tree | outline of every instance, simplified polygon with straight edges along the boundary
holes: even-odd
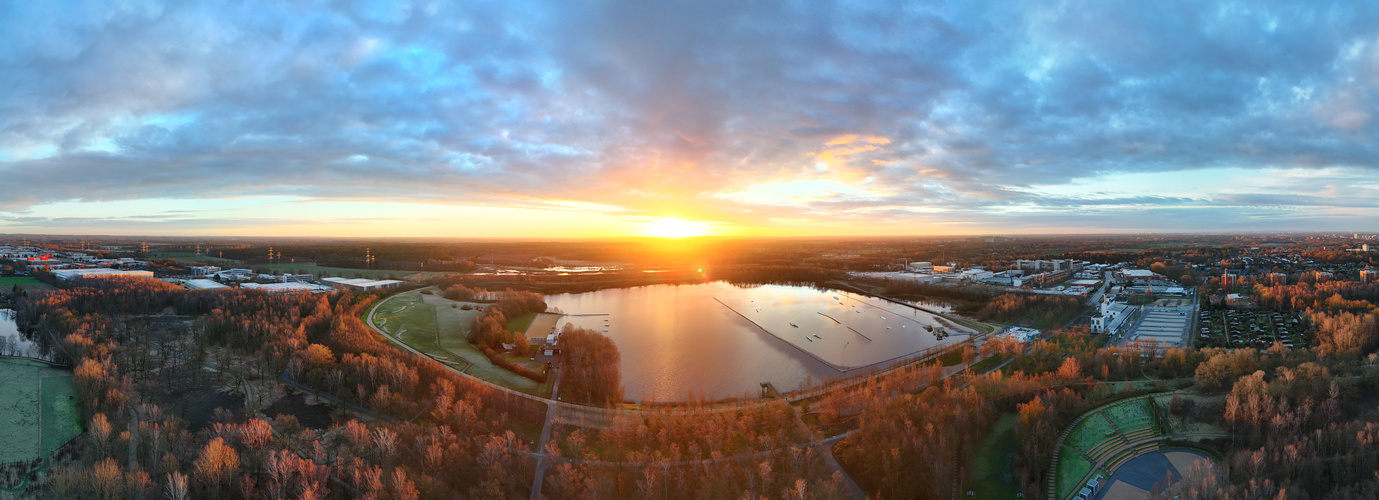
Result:
[[[620,375],[620,353],[611,339],[597,332],[568,326],[560,334],[558,342],[563,346],[561,374],[561,384],[568,389],[573,401],[577,402],[606,407],[611,407],[621,402],[623,394]]]
[[[229,483],[240,464],[238,453],[231,447],[225,444],[224,439],[220,437],[215,437],[201,451],[194,464],[195,475],[207,484],[208,489],[218,493]]]
[[[168,500],[187,500],[189,496],[189,491],[187,481],[187,477],[179,472],[175,472],[168,473],[167,482],[164,487],[164,494]]]
[[[93,446],[98,457],[105,457],[112,431],[112,427],[107,418],[103,413],[98,413],[92,416],[90,423],[90,437]]]

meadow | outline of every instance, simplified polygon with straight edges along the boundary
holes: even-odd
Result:
[[[32,460],[42,457],[81,433],[80,414],[73,398],[74,390],[70,372],[35,361],[8,358],[0,360],[0,380],[6,380],[0,387],[0,444],[0,463]]]
[[[467,374],[525,393],[543,396],[549,396],[551,382],[538,383],[495,365],[481,352],[466,341],[472,324],[486,304],[452,301],[436,295],[421,293],[429,288],[400,293],[381,301],[374,310],[373,319],[376,326],[409,346]],[[542,366],[527,359],[508,356],[514,362],[525,364],[534,371],[540,371]],[[529,325],[531,318],[517,318],[510,326],[523,320]]]

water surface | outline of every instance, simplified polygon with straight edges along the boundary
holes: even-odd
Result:
[[[547,296],[547,303],[569,315],[562,320],[609,335],[621,351],[621,373],[628,400],[681,401],[698,395],[711,399],[759,394],[761,382],[769,382],[782,392],[796,389],[806,381],[855,374],[853,370],[873,368],[935,346],[961,340],[970,331],[927,313],[896,304],[837,291],[823,291],[805,287],[771,285],[740,287],[721,282],[688,285],[659,285]],[[940,340],[925,325],[958,334]]]
[[[19,331],[14,319],[14,311],[7,309],[0,309],[0,355],[5,355],[35,357],[40,357],[40,348],[37,344],[23,336]]]

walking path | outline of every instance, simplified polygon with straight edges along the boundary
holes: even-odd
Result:
[[[520,392],[465,373],[445,363],[439,364],[447,369],[509,395],[540,402],[548,406],[536,452],[522,451],[516,452],[537,460],[530,496],[530,500],[539,500],[543,486],[545,471],[554,463],[563,462],[606,467],[645,466],[645,462],[614,462],[573,458],[548,455],[545,451],[547,444],[551,442],[552,424],[559,415],[567,422],[580,422],[581,427],[604,427],[618,416],[642,418],[649,414],[668,415],[686,415],[732,411],[772,404],[779,400],[769,399],[708,408],[634,410],[598,408],[570,403]],[[829,438],[816,438],[800,417],[798,408],[792,407],[797,424],[811,440],[804,443],[739,455],[720,457],[715,459],[668,462],[657,465],[668,466],[689,466],[767,456],[796,449],[814,448],[829,469],[841,473],[846,491],[855,499],[866,499],[865,493],[851,478],[832,454],[832,446],[859,431],[853,430]],[[787,404],[824,395],[833,391],[846,390],[881,378],[898,369],[928,362],[947,350],[914,359],[887,369],[848,379],[810,390],[794,393],[783,399]],[[403,342],[376,325],[375,316],[378,307],[390,297],[374,305],[366,316],[365,323],[374,331],[410,352],[417,355],[435,359]],[[968,365],[956,365],[943,368],[941,375],[930,384],[934,384],[967,370]],[[557,378],[552,393],[558,396],[559,365],[552,373]],[[970,339],[963,342],[952,344],[952,348],[958,348],[974,342]],[[983,360],[988,356],[977,356],[972,363]]]
[[[745,408],[762,406],[769,403],[769,400],[748,401],[726,405],[689,408],[654,408],[638,409],[600,408],[570,403],[526,393],[509,388],[469,374],[441,362],[440,364],[451,371],[479,382],[486,386],[513,396],[556,406],[564,412],[596,421],[618,415],[635,416],[644,416],[648,411],[666,415],[683,415],[735,411]],[[936,352],[924,357],[907,361],[892,368],[868,373],[864,375],[847,379],[806,391],[791,393],[786,399],[791,402],[817,397],[832,391],[850,388],[884,377],[894,370],[903,367],[927,362],[943,353]],[[435,360],[435,358],[412,347],[378,326],[375,321],[375,315],[379,307],[385,302],[392,299],[395,295],[384,299],[372,307],[365,319],[366,325],[379,334],[412,353]],[[951,348],[958,348],[972,340],[951,344]]]

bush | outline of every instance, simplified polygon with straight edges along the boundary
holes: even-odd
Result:
[[[490,361],[495,365],[529,379],[539,383],[544,383],[547,377],[545,373],[536,373],[531,371],[524,365],[514,363],[501,354],[485,346],[481,350]]]

